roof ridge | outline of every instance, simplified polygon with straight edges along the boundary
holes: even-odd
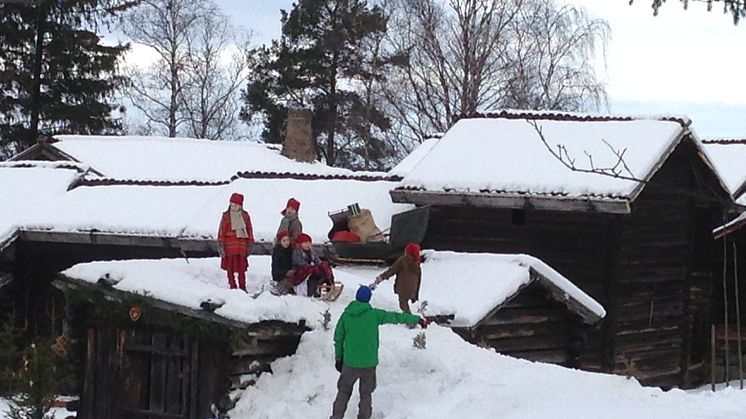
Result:
[[[505,109],[491,112],[480,113],[462,114],[457,117],[456,121],[463,119],[494,118],[492,119],[519,119],[542,120],[572,121],[587,122],[631,121],[640,121],[645,120],[675,122],[679,124],[683,127],[687,127],[691,125],[691,121],[687,116],[665,115],[656,116],[636,115],[624,115],[602,114],[582,113],[563,111],[556,111],[550,110],[544,111]]]
[[[33,168],[58,169],[75,170],[80,173],[86,173],[89,169],[88,165],[69,161],[59,161],[25,160],[18,160],[14,161],[8,160],[10,161],[0,161],[0,168]]]
[[[720,144],[724,145],[733,144],[746,144],[746,138],[730,138],[724,137],[722,138],[713,138],[703,139],[700,141],[704,144]]]

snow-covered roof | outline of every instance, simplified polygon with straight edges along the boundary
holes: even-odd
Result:
[[[730,192],[742,204],[746,204],[746,170],[746,139],[705,139],[701,141],[705,150],[712,161]]]
[[[532,196],[558,200],[569,200],[630,202],[639,194],[644,184],[638,180],[647,180],[656,172],[681,139],[689,133],[689,120],[670,117],[642,118],[514,111],[503,111],[497,114],[461,119],[447,132],[424,158],[405,176],[398,189],[402,194],[479,195],[526,197]],[[609,176],[572,170],[552,153],[561,155],[563,160],[578,169],[613,169],[620,176]],[[395,200],[403,201],[393,193]]]
[[[416,147],[401,161],[389,171],[389,174],[400,176],[405,176],[410,173],[417,164],[430,152],[440,139],[440,136],[426,139]]]
[[[41,213],[52,209],[56,200],[67,192],[69,186],[85,172],[86,168],[79,165],[67,162],[50,162],[16,161],[0,163],[0,219],[0,252],[5,243],[14,235],[20,226],[24,225]]]
[[[63,277],[96,285],[100,278],[107,276],[115,283],[112,288],[116,290],[139,295],[199,311],[201,302],[207,300],[223,303],[222,307],[215,310],[214,314],[229,320],[246,324],[269,320],[278,320],[295,323],[305,319],[310,327],[316,327],[326,305],[318,300],[294,296],[274,296],[269,291],[271,276],[270,258],[266,256],[251,256],[247,279],[247,287],[250,294],[260,294],[254,299],[239,290],[230,290],[218,258],[190,259],[137,260],[87,263],[77,265],[62,272]]]
[[[579,314],[589,323],[594,323],[605,316],[606,312],[601,305],[563,276],[539,259],[526,255],[475,253],[464,253],[426,250],[423,254],[425,261],[422,265],[422,277],[420,299],[428,301],[428,312],[440,314],[456,314],[451,325],[459,327],[472,327],[478,325],[491,312],[517,295],[520,289],[533,281],[537,281],[552,292],[553,296]]]
[[[324,176],[356,176],[362,174],[345,169],[330,167],[320,162],[308,163],[298,162],[281,155],[279,146],[242,141],[213,141],[201,139],[134,136],[104,136],[60,135],[50,145],[76,161],[87,164],[96,172],[111,179],[159,181],[227,181],[238,172],[274,174]],[[386,174],[377,173],[380,177]]]
[[[95,231],[103,233],[134,234],[184,238],[215,239],[221,213],[226,210],[230,196],[234,191],[245,195],[244,208],[250,213],[256,241],[271,242],[282,217],[280,213],[289,197],[293,197],[302,202],[299,215],[306,233],[317,243],[325,242],[332,225],[328,212],[346,208],[348,204],[359,203],[361,207],[370,209],[377,225],[384,230],[389,228],[392,215],[412,208],[407,204],[392,204],[388,192],[396,183],[384,181],[266,179],[237,179],[226,185],[183,186],[116,185],[104,186],[79,186],[58,197],[53,204],[38,208],[22,223],[24,230],[47,230],[61,232]]]
[[[121,291],[139,294],[192,309],[199,309],[202,301],[207,299],[226,302],[215,314],[237,322],[252,323],[264,320],[279,320],[294,322],[304,319],[313,328],[327,304],[312,299],[290,296],[277,297],[268,292],[271,281],[271,258],[267,256],[251,256],[247,280],[250,295],[266,290],[254,300],[238,291],[228,289],[224,271],[220,269],[219,258],[142,260],[95,262],[80,264],[62,272],[63,276],[95,285],[101,277],[107,276],[117,283],[112,288]],[[524,255],[475,254],[425,250],[420,300],[428,302],[426,314],[455,314],[451,327],[471,327],[480,323],[492,310],[513,298],[521,288],[537,280],[563,303],[573,307],[588,323],[593,323],[606,315],[602,306],[553,269],[536,258]],[[343,306],[353,299],[358,284],[368,284],[379,271],[366,267],[340,267],[335,270],[335,280],[345,284],[345,292],[335,304]],[[383,284],[375,292],[374,305],[392,309],[396,304],[392,289]],[[469,278],[458,285],[454,282],[454,278]]]

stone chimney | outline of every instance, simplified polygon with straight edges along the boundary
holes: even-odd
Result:
[[[311,125],[311,120],[312,114],[309,108],[290,108],[288,111],[286,134],[283,144],[281,153],[282,155],[300,162],[312,162],[316,160],[315,142],[313,136]]]

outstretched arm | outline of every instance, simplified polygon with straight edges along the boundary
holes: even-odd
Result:
[[[402,313],[394,312],[378,309],[373,309],[377,319],[379,325],[384,324],[418,324],[421,317],[407,313]]]

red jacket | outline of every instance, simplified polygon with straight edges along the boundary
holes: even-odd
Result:
[[[242,210],[242,213],[246,227],[248,238],[238,238],[234,230],[231,229],[231,224],[229,211],[225,211],[222,215],[217,240],[224,246],[225,257],[236,256],[247,256],[249,248],[254,242],[253,231],[250,217],[247,212]]]

